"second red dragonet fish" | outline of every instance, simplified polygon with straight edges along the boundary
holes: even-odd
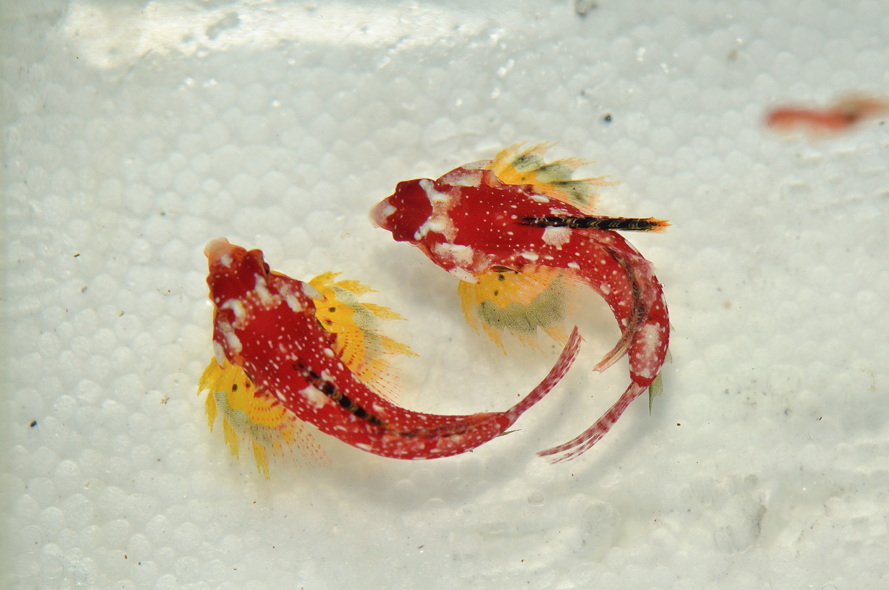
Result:
[[[595,368],[603,370],[628,353],[631,383],[619,400],[591,427],[571,441],[540,453],[546,456],[562,454],[555,461],[571,459],[588,450],[611,428],[632,400],[650,387],[659,388],[659,374],[667,353],[670,327],[663,291],[650,263],[617,231],[660,231],[669,223],[651,218],[616,218],[596,215],[593,209],[594,187],[611,184],[598,178],[572,179],[573,171],[584,162],[573,159],[544,163],[542,155],[551,145],[543,144],[526,149],[516,145],[499,153],[495,158],[458,167],[437,179],[416,179],[398,183],[394,193],[371,209],[372,222],[391,232],[394,239],[418,247],[435,263],[459,279],[464,312],[471,325],[481,328],[498,343],[504,328],[526,341],[535,337],[539,327],[558,340],[565,340],[562,326],[571,303],[572,288],[579,284],[591,288],[606,300],[623,334],[616,345]]]

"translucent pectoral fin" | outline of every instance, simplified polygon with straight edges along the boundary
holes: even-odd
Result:
[[[544,331],[561,345],[568,340],[562,325],[569,311],[569,304],[572,297],[571,287],[564,279],[561,270],[547,267],[530,267],[520,272],[504,268],[497,269],[477,276],[478,281],[474,283],[461,282],[458,288],[463,310],[468,323],[478,332],[480,328],[503,350],[502,331],[506,329],[527,345],[538,348],[538,328]]]
[[[226,359],[221,367],[214,357],[201,377],[198,391],[208,390],[206,408],[211,431],[218,415],[222,415],[224,439],[234,457],[239,460],[242,443],[248,442],[252,448],[258,471],[269,479],[269,457],[284,457],[295,450],[301,463],[314,464],[328,462],[326,454],[301,422],[272,396],[263,393],[257,394],[253,383],[241,367],[232,364]]]
[[[579,159],[571,158],[545,163],[543,155],[556,144],[545,142],[523,150],[524,143],[514,145],[500,152],[488,166],[503,183],[516,185],[530,184],[540,193],[573,205],[587,212],[592,212],[597,194],[596,187],[618,184],[603,177],[579,179],[572,179],[574,170],[588,163]]]

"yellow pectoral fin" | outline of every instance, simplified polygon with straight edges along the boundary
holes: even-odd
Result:
[[[224,418],[223,425],[224,438],[230,449],[232,455],[237,459],[239,459],[239,448],[240,444],[239,442],[240,438],[229,420],[225,419]]]
[[[480,326],[491,339],[503,349],[502,333],[505,328],[527,345],[537,347],[538,328],[542,329],[558,342],[567,341],[562,325],[568,313],[572,293],[570,285],[565,282],[561,270],[545,267],[530,267],[519,272],[508,269],[499,269],[477,276],[478,281],[473,284],[461,281],[458,289],[464,314],[468,322],[477,332]]]
[[[545,142],[523,150],[524,144],[516,144],[499,152],[488,167],[503,183],[517,185],[527,184],[532,185],[536,191],[575,206],[587,213],[593,212],[597,194],[595,188],[617,184],[602,177],[577,179],[572,178],[574,171],[588,162],[575,158],[562,159],[546,164],[543,155],[556,144]]]
[[[269,456],[283,456],[290,446],[297,446],[309,462],[324,462],[327,457],[296,417],[272,396],[267,394],[257,394],[254,385],[242,368],[226,360],[221,368],[214,357],[201,377],[199,391],[209,390],[205,404],[211,432],[218,415],[222,415],[224,440],[235,458],[239,460],[242,443],[247,441],[252,448],[258,471],[265,477],[269,479]]]
[[[382,320],[405,320],[405,318],[396,312],[386,307],[370,303],[364,303],[363,306],[376,317]]]
[[[395,354],[416,356],[408,347],[385,336],[380,332],[379,327],[383,321],[404,319],[401,315],[384,306],[360,301],[358,297],[376,291],[356,280],[333,281],[340,273],[324,273],[309,282],[324,298],[313,300],[316,308],[316,318],[326,331],[336,335],[334,350],[353,374],[369,385],[382,387],[384,378],[389,376],[389,358]]]

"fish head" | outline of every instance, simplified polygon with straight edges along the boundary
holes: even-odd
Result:
[[[264,289],[270,274],[270,266],[265,262],[261,251],[257,249],[251,250],[229,243],[226,238],[217,238],[209,242],[205,247],[204,252],[208,259],[209,271],[207,281],[210,291],[210,298],[219,312],[230,309],[234,302],[243,302],[248,300],[251,294],[257,293],[257,284],[261,282],[260,289]]]
[[[380,202],[371,209],[370,216],[372,223],[376,226],[390,231],[396,241],[405,241],[416,244],[418,240],[415,236],[420,228],[429,219],[433,212],[433,206],[427,191],[423,186],[424,181],[428,183],[433,182],[426,179],[415,179],[398,183],[394,193]]]

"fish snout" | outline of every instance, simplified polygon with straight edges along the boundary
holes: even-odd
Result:
[[[225,255],[230,257],[235,247],[224,237],[221,237],[210,240],[206,245],[203,252],[211,265],[218,263]]]
[[[388,220],[391,215],[397,211],[396,207],[392,205],[389,198],[386,198],[375,205],[370,211],[369,217],[373,225],[388,231],[392,231],[392,227]]]

